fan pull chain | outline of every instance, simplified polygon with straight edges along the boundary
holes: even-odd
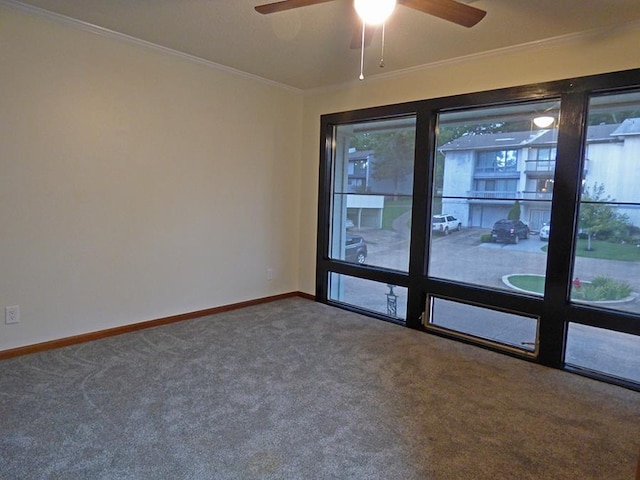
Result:
[[[384,58],[385,38],[385,27],[386,23],[382,23],[382,37],[381,56],[379,65],[380,69],[385,67]]]
[[[361,49],[360,69],[360,73],[359,80],[364,80],[363,70],[364,64],[364,59],[365,37],[365,23],[363,20],[362,24],[362,28]]]

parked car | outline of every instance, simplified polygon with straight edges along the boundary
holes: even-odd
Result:
[[[347,233],[346,238],[345,256],[345,260],[351,262],[356,262],[360,264],[364,264],[366,260],[367,256],[367,245],[363,237]]]
[[[345,221],[345,227],[346,229],[353,228],[354,226],[354,221],[348,218]]]
[[[530,232],[528,226],[519,220],[513,220],[503,219],[496,222],[493,226],[491,233],[491,239],[495,242],[503,242],[518,243],[520,239],[527,239]]]
[[[542,241],[548,241],[549,239],[550,229],[550,225],[546,224],[540,229],[539,234],[539,239]]]
[[[451,215],[445,214],[439,214],[433,216],[432,221],[432,231],[446,235],[455,230],[460,232],[461,228],[461,222],[455,217]]]

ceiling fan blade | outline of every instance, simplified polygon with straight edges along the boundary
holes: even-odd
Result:
[[[362,43],[362,23],[354,27],[351,41],[350,45],[350,49],[361,49]],[[365,48],[371,44],[374,34],[378,27],[367,26],[365,30],[365,37],[364,44]]]
[[[288,10],[307,6],[329,2],[335,0],[283,0],[277,2],[255,6],[255,10],[262,14],[269,14]]]
[[[398,0],[398,3],[407,7],[429,14],[465,27],[472,27],[485,17],[486,12],[482,10],[454,0]]]

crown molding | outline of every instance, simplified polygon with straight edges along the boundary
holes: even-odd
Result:
[[[25,4],[16,0],[0,0],[0,5],[22,12],[32,14],[103,37],[135,45],[150,50],[169,55],[218,71],[230,74],[270,86],[286,90],[298,94],[303,94],[303,90],[277,82],[240,70],[220,64],[189,54],[102,27],[34,6]]]
[[[124,42],[161,53],[177,57],[190,62],[218,71],[223,72],[298,94],[313,95],[328,93],[362,84],[361,80],[355,80],[323,87],[304,89],[297,88],[192,55],[102,27],[14,0],[0,0],[0,5],[27,13],[36,15],[104,37]],[[495,49],[388,72],[368,76],[364,81],[368,83],[388,80],[411,74],[458,64],[517,53],[584,40],[592,37],[617,31],[623,31],[640,29],[640,21],[635,20],[622,24],[597,28]]]
[[[627,31],[640,30],[640,19],[613,26],[600,27],[593,29],[548,38],[471,54],[458,57],[410,67],[389,72],[372,75],[365,78],[364,82],[375,82],[384,81],[414,73],[490,58],[525,52],[536,49],[555,46],[584,40],[604,34]],[[350,88],[363,83],[363,81],[355,79],[350,81],[334,85],[305,90],[305,95],[312,95],[328,93],[346,88]]]

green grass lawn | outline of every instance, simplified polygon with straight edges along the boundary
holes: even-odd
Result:
[[[509,282],[515,287],[531,292],[542,295],[544,291],[545,278],[541,276],[529,275],[513,275],[509,277]]]
[[[594,258],[624,261],[640,261],[640,248],[633,244],[628,243],[624,244],[593,240],[591,242],[592,251],[587,250],[588,242],[586,239],[578,239],[577,246],[576,255],[582,257]]]
[[[571,296],[573,300],[589,300],[593,301],[614,300],[620,300],[631,294],[631,287],[625,282],[620,282],[604,277],[596,277],[593,282],[584,282],[580,288],[572,288]],[[513,286],[536,294],[543,295],[545,280],[543,276],[522,274],[524,275],[513,275],[509,276],[509,281]]]
[[[385,200],[382,219],[382,229],[387,230],[392,230],[392,222],[401,215],[411,210],[412,203],[412,199],[404,197],[394,200],[388,196]]]
[[[576,256],[581,257],[635,262],[640,262],[640,248],[633,244],[622,244],[603,241],[592,240],[591,244],[592,250],[587,250],[588,242],[586,239],[578,239],[577,245]],[[546,252],[548,247],[546,245],[541,249]]]

